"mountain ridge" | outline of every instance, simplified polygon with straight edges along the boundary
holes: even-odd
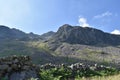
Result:
[[[62,26],[61,26],[55,34],[54,38],[57,40],[59,40],[63,42],[67,42],[73,44],[78,44],[93,45],[103,44],[110,45],[120,45],[120,35],[116,35],[104,32],[100,30],[93,28],[85,27],[75,26],[71,26],[67,24],[66,24]]]
[[[13,55],[30,55],[32,59],[35,63],[41,63],[43,64],[48,62],[59,63],[71,63],[78,62],[81,60],[85,60],[90,61],[88,60],[97,61],[107,61],[111,62],[115,61],[120,62],[119,58],[117,57],[120,57],[120,46],[119,48],[120,40],[120,36],[118,35],[109,34],[97,29],[86,27],[85,28],[78,26],[73,26],[66,24],[59,28],[57,32],[53,32],[51,31],[47,33],[40,35],[39,35],[32,33],[26,33],[16,29],[11,29],[7,27],[4,26],[0,27],[0,36],[4,37],[3,38],[3,42],[1,37],[0,39],[0,57],[8,56]],[[103,56],[107,57],[106,58],[105,60]],[[112,57],[113,56],[115,57]]]

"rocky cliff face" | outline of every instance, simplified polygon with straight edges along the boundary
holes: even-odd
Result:
[[[93,45],[119,45],[120,43],[120,37],[119,35],[115,35],[103,32],[103,31],[97,29],[86,27],[82,28],[84,27],[77,26],[73,26],[66,24],[62,26],[61,26],[55,34],[54,39],[53,37],[54,41],[65,42],[72,44],[78,44]]]

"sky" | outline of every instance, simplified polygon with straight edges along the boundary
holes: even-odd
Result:
[[[120,8],[119,10],[120,4],[120,0],[0,0],[0,25],[5,25],[11,28],[16,28],[28,33],[31,32],[38,34],[47,33],[45,32],[52,31],[57,31],[59,27],[63,25],[64,24],[69,24],[75,26],[90,27],[102,30],[102,31],[114,34],[120,34]]]

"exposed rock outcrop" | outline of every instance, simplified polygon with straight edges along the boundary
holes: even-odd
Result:
[[[29,56],[22,56],[16,57],[18,56],[13,56],[11,57],[1,58],[0,61],[0,77],[1,79],[0,80],[3,78],[6,78],[8,80],[26,80],[32,78],[37,78],[38,76],[38,74],[37,74],[39,70],[38,71],[35,65],[31,63],[30,58]]]
[[[93,28],[87,27],[73,26],[66,24],[62,26],[61,26],[55,34],[53,38],[52,38],[54,42],[66,42],[72,44],[77,44],[92,45],[120,45],[120,35],[115,35],[108,33],[106,33],[100,30]]]

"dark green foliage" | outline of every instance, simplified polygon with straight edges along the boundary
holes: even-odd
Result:
[[[5,77],[1,77],[3,78],[0,78],[0,80],[9,80]]]
[[[56,78],[60,80],[66,80],[68,78],[72,77],[72,71],[70,69],[66,68],[62,68],[64,67],[60,68],[55,68],[47,70],[41,70],[40,75],[42,80],[54,80]]]
[[[74,70],[67,67],[62,67],[60,68],[53,68],[45,70],[43,68],[40,73],[40,76],[42,80],[57,80],[55,79],[59,80],[63,80],[74,79],[78,77],[80,78],[85,77],[102,76],[105,76],[117,74],[120,72],[116,69],[114,68],[107,68],[107,67],[101,70],[93,70],[89,68],[83,69],[85,68],[82,69]]]

